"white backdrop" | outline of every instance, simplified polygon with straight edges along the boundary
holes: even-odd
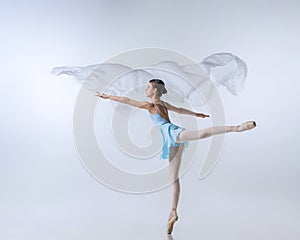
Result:
[[[0,219],[1,239],[166,239],[165,226],[171,204],[171,187],[152,193],[139,195],[116,192],[102,185],[89,174],[78,157],[73,138],[73,111],[80,85],[68,76],[55,77],[49,73],[54,66],[70,65],[83,66],[102,62],[114,55],[133,49],[145,47],[158,47],[177,51],[199,61],[214,52],[231,52],[242,58],[248,65],[248,75],[243,93],[236,97],[221,89],[220,93],[224,105],[227,125],[238,124],[246,120],[256,120],[258,127],[246,133],[227,135],[220,160],[212,173],[202,181],[197,178],[203,157],[199,151],[199,158],[181,179],[181,196],[178,210],[179,220],[175,225],[173,239],[284,239],[299,239],[299,196],[299,123],[298,98],[299,81],[300,3],[296,1],[104,1],[12,1],[0,4],[1,48],[1,106]],[[210,126],[209,120],[198,119],[203,127]],[[202,142],[203,150],[209,143],[208,139]]]

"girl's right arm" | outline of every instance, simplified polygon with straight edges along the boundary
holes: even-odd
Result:
[[[105,99],[109,99],[120,102],[126,104],[136,107],[145,109],[149,110],[148,109],[153,106],[152,105],[151,103],[144,101],[143,102],[137,101],[134,100],[126,97],[121,97],[117,96],[107,95],[106,94],[97,92],[96,96],[98,96]]]
[[[123,103],[125,103],[127,100],[127,98],[125,97],[114,96],[110,95],[105,95],[107,94],[96,92],[98,93],[94,96],[97,96],[105,99],[109,99]]]

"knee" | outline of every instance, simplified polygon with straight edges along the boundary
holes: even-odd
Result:
[[[181,143],[182,141],[182,132],[180,132],[177,137],[176,139],[176,143]]]
[[[178,181],[178,174],[170,174],[170,180],[171,182]]]

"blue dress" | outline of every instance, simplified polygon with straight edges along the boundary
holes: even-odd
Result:
[[[160,157],[163,160],[168,160],[169,158],[170,151],[170,147],[177,146],[184,144],[184,151],[188,146],[188,142],[176,143],[177,138],[180,132],[185,129],[167,121],[167,120],[162,117],[156,112],[157,113],[153,114],[149,113],[151,118],[156,125],[160,125],[160,130],[162,138],[163,144]]]

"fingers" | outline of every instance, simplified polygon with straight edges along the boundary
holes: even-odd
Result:
[[[94,95],[96,96],[102,97],[106,94],[103,93],[100,93],[98,91],[95,93],[98,93]]]
[[[102,93],[96,92],[98,93],[94,95],[100,97],[104,99],[108,99],[109,97],[109,95],[104,94],[106,93]]]

